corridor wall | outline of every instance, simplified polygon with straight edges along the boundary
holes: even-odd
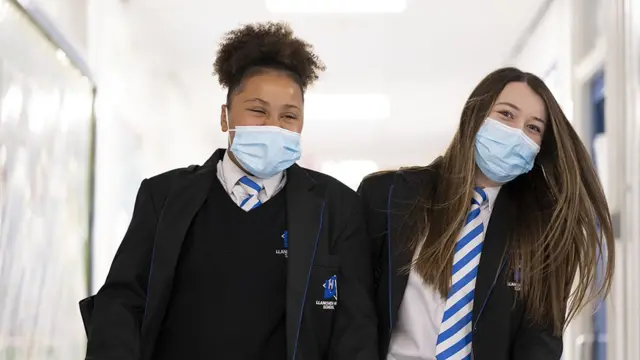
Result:
[[[89,266],[88,254],[91,206],[93,155],[93,111],[94,84],[72,62],[64,49],[51,40],[55,37],[31,16],[29,12],[14,1],[0,2],[0,359],[39,359],[62,360],[83,358],[85,337],[77,306],[78,300],[87,295]]]
[[[46,18],[48,22],[58,30],[82,58],[86,58],[87,44],[87,6],[88,0],[16,0],[24,6],[29,7]]]
[[[185,95],[189,86],[198,81],[181,83],[162,71],[159,62],[173,60],[160,58],[152,50],[151,44],[140,42],[141,36],[150,29],[148,24],[153,22],[153,13],[131,11],[135,6],[144,7],[142,3],[117,1],[87,0],[88,15],[87,26],[88,59],[96,82],[100,87],[96,100],[97,138],[95,178],[95,199],[93,237],[92,293],[97,292],[104,282],[109,268],[131,218],[136,193],[142,179],[176,168],[204,162],[215,147],[226,145],[226,138],[218,130],[219,108],[212,101],[223,100],[225,94],[215,88],[217,84],[211,76],[209,68],[203,68],[201,77],[211,83],[211,88],[196,95],[210,100],[204,104],[212,104],[203,114],[194,110],[194,103],[204,103]],[[206,129],[184,126],[199,121],[207,123]]]

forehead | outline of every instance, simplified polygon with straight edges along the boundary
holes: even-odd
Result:
[[[520,82],[514,82],[507,84],[497,98],[496,103],[500,103],[503,102],[515,105],[517,107],[528,116],[533,116],[544,120],[546,111],[545,108],[545,104],[542,98],[531,89],[526,83]]]
[[[244,80],[242,85],[237,95],[250,98],[256,97],[271,103],[302,103],[302,91],[299,85],[292,79],[284,73],[272,71],[262,73],[251,76]]]

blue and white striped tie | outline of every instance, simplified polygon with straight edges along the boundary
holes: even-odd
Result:
[[[480,188],[475,188],[471,208],[467,216],[465,224],[457,240],[454,255],[451,287],[445,305],[445,309],[436,346],[436,360],[452,359],[461,360],[471,359],[472,343],[472,320],[475,284],[482,249],[484,228],[483,220],[480,216],[481,206],[487,199],[486,193]]]
[[[262,203],[259,199],[259,194],[263,187],[247,176],[243,176],[238,183],[245,191],[247,195],[240,204],[240,207],[247,212],[260,206]]]

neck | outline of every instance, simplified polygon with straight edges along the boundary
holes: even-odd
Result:
[[[227,150],[228,155],[231,161],[240,169],[248,175],[253,176],[255,176],[254,175],[247,171],[237,160],[233,153],[229,150],[230,149],[230,145],[229,147]]]
[[[475,185],[482,188],[493,187],[499,186],[502,185],[491,180],[477,167],[476,166],[475,177]]]

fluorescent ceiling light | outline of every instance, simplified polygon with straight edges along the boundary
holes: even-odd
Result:
[[[265,0],[267,9],[273,13],[402,13],[406,8],[406,0]]]
[[[388,95],[381,94],[307,94],[305,97],[305,119],[310,120],[343,121],[377,121],[389,119],[391,115],[391,101]]]

